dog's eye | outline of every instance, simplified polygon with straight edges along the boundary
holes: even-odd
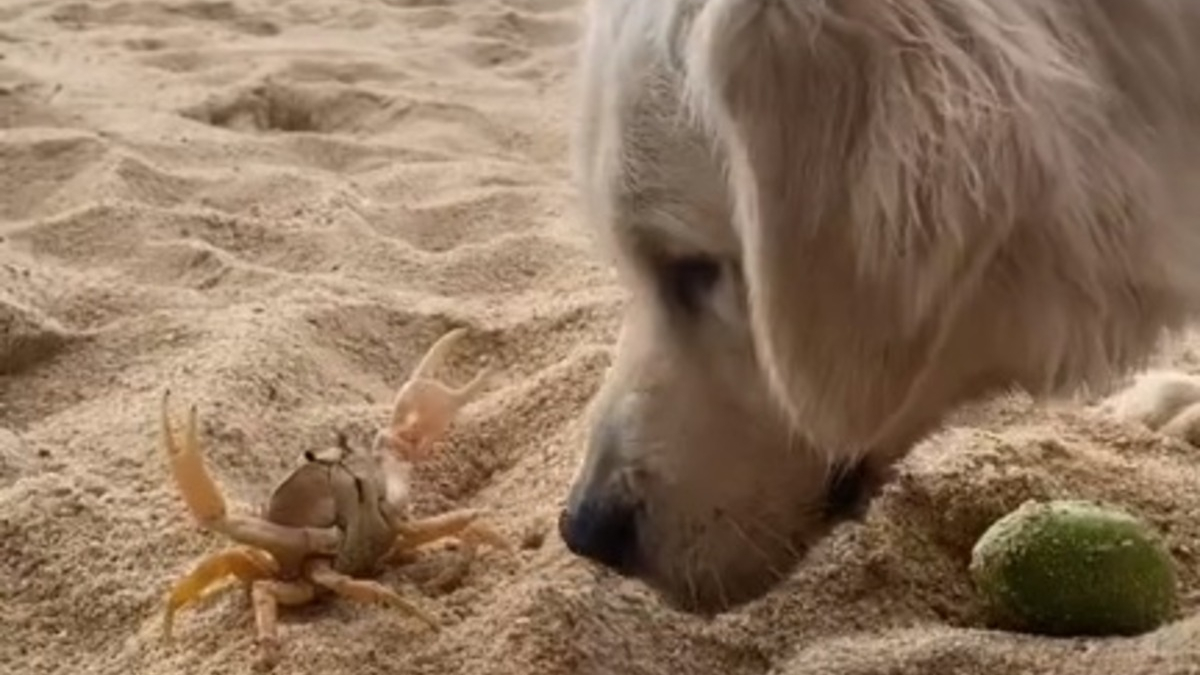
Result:
[[[663,289],[670,303],[690,313],[698,312],[721,277],[721,267],[718,261],[705,256],[692,256],[676,259],[665,264],[662,279]]]

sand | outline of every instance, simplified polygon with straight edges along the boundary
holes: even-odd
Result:
[[[710,621],[671,613],[636,583],[611,579],[567,555],[552,526],[578,455],[581,414],[608,361],[622,294],[576,224],[565,161],[577,7],[566,0],[243,0],[233,2],[4,0],[0,19],[0,673],[250,673],[254,659],[252,615],[244,595],[232,592],[179,616],[173,643],[160,640],[160,602],[172,581],[225,541],[196,527],[167,477],[156,426],[160,394],[170,385],[179,405],[198,404],[209,461],[236,509],[252,509],[304,451],[326,446],[339,429],[365,440],[420,353],[450,327],[465,326],[469,334],[447,369],[455,381],[488,364],[498,372],[485,394],[465,411],[436,459],[416,473],[416,508],[426,514],[464,506],[492,508],[491,523],[521,545],[511,556],[485,550],[460,585],[436,591],[420,585],[454,554],[437,553],[382,580],[437,613],[445,628],[434,635],[398,612],[336,600],[281,612],[282,673],[558,674],[599,673],[1105,675],[1200,673],[1200,450],[1106,421],[1075,404],[1043,409],[1016,398],[971,411],[917,449],[865,521],[839,529],[775,594]],[[1182,618],[1151,634],[1129,639],[1053,640],[985,630],[965,571],[971,544],[987,524],[1028,497],[1099,497],[1117,501],[1161,528],[1179,562],[1185,597]],[[1197,370],[1186,343],[1168,359]]]

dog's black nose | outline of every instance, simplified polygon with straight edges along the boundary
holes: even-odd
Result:
[[[576,555],[587,558],[621,573],[629,573],[637,556],[637,525],[635,512],[632,508],[600,500],[582,500],[574,510],[564,509],[560,514],[558,526],[560,535],[569,550]]]

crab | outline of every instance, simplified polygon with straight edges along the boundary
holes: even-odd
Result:
[[[184,432],[178,435],[171,425],[169,388],[162,395],[162,441],[172,477],[190,513],[201,527],[234,540],[238,544],[204,557],[174,583],[164,602],[163,635],[169,641],[177,611],[227,586],[242,585],[253,606],[259,666],[272,667],[279,657],[277,614],[279,605],[299,606],[329,594],[357,601],[394,607],[436,631],[440,625],[432,615],[373,579],[389,565],[410,561],[421,548],[450,539],[461,545],[470,559],[480,543],[511,552],[507,539],[481,522],[483,510],[463,509],[419,519],[411,517],[409,499],[409,476],[413,463],[430,457],[435,443],[447,430],[460,409],[479,393],[489,372],[484,369],[461,388],[452,388],[432,376],[454,343],[466,332],[460,328],[446,333],[431,346],[394,398],[390,423],[379,430],[370,449],[352,447],[343,433],[328,450],[304,453],[303,461],[274,488],[258,516],[229,512],[220,489],[206,467],[199,439],[196,405],[190,406]]]

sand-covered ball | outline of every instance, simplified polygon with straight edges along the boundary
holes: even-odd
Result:
[[[1055,636],[1081,635],[1132,635],[1151,630],[1172,618],[1177,606],[1177,581],[1173,561],[1162,540],[1146,523],[1112,506],[1086,501],[1067,500],[1043,502],[1029,501],[994,523],[974,545],[970,571],[994,627]]]

